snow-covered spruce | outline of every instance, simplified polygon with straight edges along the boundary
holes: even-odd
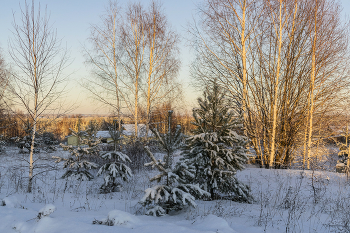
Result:
[[[176,165],[174,169],[172,165],[173,161],[172,157],[173,155],[173,150],[181,140],[180,128],[178,126],[175,134],[163,136],[161,136],[157,130],[153,130],[154,134],[160,142],[163,147],[167,152],[164,158],[165,163],[160,160],[156,160],[153,154],[147,146],[144,147],[148,155],[151,159],[150,163],[145,164],[145,166],[149,166],[156,167],[160,173],[149,180],[152,181],[157,180],[158,184],[145,190],[145,194],[139,202],[140,203],[147,208],[146,215],[161,216],[173,210],[177,211],[189,206],[194,207],[196,206],[195,199],[210,195],[209,193],[203,190],[197,185],[187,183],[188,177],[194,178],[193,168],[181,163]]]
[[[242,170],[247,160],[247,151],[246,146],[248,141],[247,138],[239,134],[242,130],[241,118],[238,110],[235,112],[226,99],[224,93],[220,91],[218,86],[214,85],[211,89],[208,88],[204,93],[204,99],[198,98],[199,108],[193,110],[193,116],[196,122],[192,122],[196,127],[194,131],[194,135],[186,139],[186,145],[182,153],[183,157],[180,161],[189,166],[195,166],[195,175],[192,182],[201,184],[201,188],[211,193],[211,199],[222,198],[229,198],[233,200],[245,202],[251,202],[252,200],[249,187],[236,179],[235,175],[238,170]]]
[[[116,130],[116,128],[109,128],[109,132],[113,141],[114,147],[114,151],[110,152],[105,152],[100,155],[102,158],[109,161],[100,168],[97,175],[101,175],[104,174],[104,184],[100,188],[100,193],[108,193],[113,192],[120,191],[122,187],[120,180],[124,181],[128,181],[132,177],[132,173],[130,168],[126,164],[127,162],[131,162],[130,158],[125,154],[120,151],[121,150],[119,142],[124,138],[120,135],[122,134],[122,130]]]
[[[76,180],[89,180],[93,179],[93,175],[89,171],[89,170],[98,168],[98,165],[94,163],[89,161],[90,156],[98,156],[99,152],[98,144],[101,142],[101,138],[95,138],[96,133],[93,132],[93,129],[88,127],[85,131],[80,131],[75,132],[75,131],[71,129],[73,135],[78,138],[78,146],[73,146],[71,145],[67,146],[61,143],[60,145],[64,150],[68,150],[70,152],[70,156],[68,158],[64,158],[53,156],[53,158],[58,159],[54,162],[58,163],[64,160],[64,167],[68,170],[63,174],[62,178],[68,178]]]
[[[100,220],[96,220],[96,219],[91,223],[95,224],[111,226],[120,226],[130,227],[134,225],[135,223],[139,222],[139,219],[135,216],[129,213],[118,210],[113,210],[108,213],[107,219]]]

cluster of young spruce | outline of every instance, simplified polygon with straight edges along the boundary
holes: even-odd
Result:
[[[170,131],[161,135],[155,127],[152,132],[164,152],[163,160],[156,158],[149,147],[145,146],[145,150],[151,161],[145,165],[156,169],[160,172],[149,181],[158,181],[156,185],[145,190],[145,194],[138,203],[146,207],[146,215],[161,216],[170,212],[196,206],[195,199],[211,200],[219,198],[224,198],[249,203],[253,201],[249,187],[236,179],[235,175],[238,170],[242,170],[247,160],[247,138],[239,134],[242,130],[241,117],[238,111],[234,111],[225,97],[225,93],[221,92],[215,84],[211,89],[205,90],[203,99],[198,98],[199,108],[193,110],[196,129],[193,136],[185,137],[181,132],[181,127],[177,126],[174,132]],[[64,166],[67,170],[62,177],[86,180],[91,180],[93,177],[89,170],[98,168],[97,164],[89,161],[89,156],[99,156],[109,161],[99,168],[98,175],[105,175],[105,182],[101,187],[101,192],[107,193],[120,190],[121,184],[120,180],[127,181],[132,177],[131,169],[127,166],[127,162],[131,162],[129,157],[122,152],[120,145],[122,138],[122,130],[110,129],[110,133],[114,144],[114,152],[100,152],[99,146],[101,139],[95,137],[97,130],[90,126],[84,131],[72,132],[79,140],[79,147],[61,145],[64,149],[69,151],[71,156],[67,158],[55,157],[57,162],[64,161]],[[174,152],[181,149],[181,156],[175,164]]]
[[[247,159],[247,138],[239,134],[242,128],[241,119],[240,115],[233,111],[225,97],[225,94],[219,90],[218,86],[214,85],[212,89],[205,90],[203,99],[199,98],[198,101],[200,108],[193,109],[194,123],[196,129],[193,136],[183,138],[179,125],[174,133],[168,132],[167,134],[161,135],[156,129],[152,130],[153,133],[166,153],[163,160],[156,160],[155,157],[148,147],[145,147],[147,154],[151,158],[151,162],[144,165],[154,167],[158,169],[160,173],[149,180],[158,182],[156,185],[145,190],[145,195],[139,202],[147,208],[146,214],[160,216],[168,213],[173,210],[179,210],[189,206],[196,207],[195,199],[200,198],[210,200],[220,198],[224,198],[238,201],[251,203],[253,200],[248,186],[238,181],[235,176],[236,172],[243,169]],[[174,151],[179,148],[182,149],[181,157],[178,162],[174,163]]]

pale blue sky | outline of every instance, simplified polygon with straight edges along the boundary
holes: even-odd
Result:
[[[51,22],[57,30],[58,35],[70,50],[71,56],[74,61],[66,72],[69,73],[75,72],[70,76],[70,87],[73,87],[70,95],[73,99],[77,99],[80,105],[75,111],[76,113],[105,113],[107,110],[100,109],[95,112],[96,103],[92,103],[79,84],[80,80],[89,75],[88,71],[84,64],[84,59],[82,53],[82,46],[86,41],[86,39],[89,35],[89,25],[99,23],[99,16],[104,13],[108,0],[36,0],[36,4],[40,2],[42,8],[46,6],[51,14]],[[195,106],[197,97],[200,93],[195,92],[190,85],[189,67],[190,63],[193,58],[190,48],[186,46],[186,39],[188,39],[187,24],[191,22],[196,13],[196,6],[201,3],[201,0],[163,0],[162,2],[166,14],[171,25],[182,37],[180,58],[182,65],[179,77],[185,88],[185,94],[188,107]],[[11,34],[10,29],[12,29],[13,13],[17,16],[20,10],[19,4],[23,5],[25,0],[0,0],[0,46],[3,50],[6,60],[7,56],[7,42]],[[344,9],[343,11],[344,15],[350,15],[350,0],[341,0]],[[127,0],[120,0],[121,5],[127,5],[128,2],[135,2]],[[141,3],[148,4],[150,0],[142,0]]]
[[[86,91],[80,87],[79,81],[90,74],[84,64],[84,58],[82,54],[82,47],[90,33],[89,28],[90,24],[96,24],[100,23],[99,16],[104,13],[108,0],[35,0],[36,5],[40,2],[42,10],[46,5],[51,15],[50,21],[57,30],[58,38],[62,38],[62,42],[67,44],[70,51],[71,57],[74,61],[65,72],[70,73],[74,72],[70,77],[70,87],[74,88],[70,91],[71,99],[78,99],[79,107],[73,112],[78,113],[104,113],[108,110],[99,108],[95,111],[96,104],[88,98]],[[180,56],[182,64],[179,77],[185,88],[188,105],[187,107],[194,106],[197,98],[195,91],[190,87],[189,66],[192,59],[189,48],[185,46],[186,42],[186,34],[187,23],[192,21],[192,16],[196,11],[196,6],[201,0],[178,0],[174,1],[166,0],[162,3],[169,22],[173,29],[181,35]],[[12,36],[10,30],[12,30],[13,14],[18,18],[20,9],[18,4],[24,5],[25,0],[0,0],[0,33],[0,47],[2,48],[5,59],[8,58],[7,51],[9,37]],[[128,2],[136,2],[125,0],[119,1],[122,5],[127,6]],[[144,0],[140,2],[147,5],[150,1]]]

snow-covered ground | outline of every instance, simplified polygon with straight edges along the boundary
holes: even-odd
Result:
[[[145,189],[151,186],[148,180],[152,175],[145,171],[135,174],[130,183],[124,185],[123,191],[109,194],[98,194],[98,190],[104,179],[99,177],[91,181],[78,182],[59,179],[64,171],[51,158],[52,154],[47,155],[43,154],[41,159],[37,161],[36,176],[33,193],[26,193],[27,175],[27,163],[21,158],[28,155],[17,154],[17,148],[10,148],[5,155],[0,155],[0,232],[37,232],[71,232],[75,233],[110,232],[176,233],[215,232],[225,233],[236,232],[244,233],[267,232],[350,232],[350,190],[346,175],[323,171],[279,170],[272,170],[250,167],[237,174],[240,180],[250,185],[255,200],[253,204],[238,203],[227,200],[207,201],[197,201],[197,208],[184,210],[179,213],[174,213],[161,217],[153,217],[142,215],[144,208],[138,204],[138,200],[143,196]],[[108,219],[112,226],[93,224]],[[60,150],[55,154],[60,156],[66,152]]]

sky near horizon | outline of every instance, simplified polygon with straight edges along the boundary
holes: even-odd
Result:
[[[67,68],[65,73],[70,74],[68,91],[69,98],[75,100],[78,106],[73,113],[89,114],[90,113],[108,113],[108,109],[104,108],[96,108],[100,105],[90,98],[88,93],[79,84],[89,75],[89,67],[85,66],[84,61],[85,61],[82,50],[84,44],[88,45],[86,40],[90,34],[90,24],[100,24],[100,17],[104,12],[109,0],[36,0],[35,4],[40,3],[42,10],[46,5],[51,18],[50,22],[57,31],[57,36],[62,39],[62,44],[68,47],[72,64]],[[194,57],[191,49],[186,42],[189,39],[187,31],[187,25],[192,22],[194,17],[196,17],[197,7],[201,4],[202,0],[162,0],[165,13],[171,26],[181,36],[180,51],[181,68],[179,74],[179,78],[184,87],[186,108],[190,109],[196,105],[196,99],[201,93],[196,91],[191,85],[191,80],[189,70],[189,66]],[[20,6],[24,7],[25,0],[0,0],[0,33],[0,47],[5,58],[8,63],[9,59],[8,52],[8,41],[12,36],[12,24],[14,16],[19,19]],[[348,20],[350,17],[350,0],[340,0],[343,6],[343,14]],[[133,0],[120,0],[121,6],[127,6],[128,3],[137,2]],[[140,2],[146,6],[152,1],[149,0],[140,0]]]

